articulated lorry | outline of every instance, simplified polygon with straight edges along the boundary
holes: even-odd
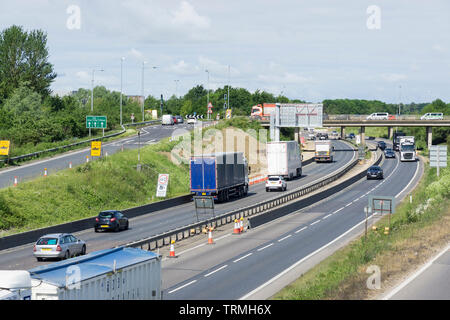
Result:
[[[252,107],[251,112],[251,116],[250,114],[251,119],[256,120],[261,120],[265,121],[270,120],[270,115],[275,112],[276,104],[274,103],[263,103],[262,105],[260,104],[257,105]]]
[[[413,136],[403,136],[399,137],[399,145],[400,161],[416,161],[416,156],[415,137]]]
[[[405,134],[405,133],[398,131],[393,133],[393,150],[395,151],[399,151],[400,138],[406,135]]]
[[[224,202],[229,200],[230,196],[234,196],[241,197],[247,195],[249,186],[248,171],[248,165],[247,160],[242,152],[227,152],[198,156],[192,156],[190,160],[190,187],[192,195],[201,196],[212,196],[219,202]]]
[[[294,141],[280,141],[278,142],[268,142],[266,146],[267,165],[268,171],[268,176],[281,176],[289,180],[295,177],[300,177],[302,174],[302,162],[300,150],[298,142]]]
[[[315,162],[333,162],[334,156],[334,147],[331,142],[330,140],[324,140],[322,141],[316,141],[315,144]]]

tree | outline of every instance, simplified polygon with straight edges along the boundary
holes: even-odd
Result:
[[[28,32],[24,31],[22,27],[14,25],[0,32],[0,101],[7,99],[12,93],[17,88],[24,82],[27,82],[31,89],[44,97],[50,94],[50,86],[57,74],[53,72],[53,65],[48,62],[47,36],[42,30],[35,30]]]

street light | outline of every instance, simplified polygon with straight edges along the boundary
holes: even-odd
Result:
[[[142,103],[142,122],[144,122],[144,106],[145,102],[144,89],[144,65],[148,62],[144,61],[143,60],[142,67],[142,80],[141,95],[143,100]]]
[[[207,81],[207,108],[209,105],[209,101],[210,103],[209,98],[209,72],[206,68],[205,72],[208,74]],[[208,120],[209,118],[209,112],[208,114]]]
[[[94,97],[93,95],[94,85],[94,81],[95,71],[103,72],[105,70],[101,69],[94,69],[92,70],[92,74],[91,91],[91,113],[93,113],[93,101]],[[89,128],[89,138],[91,135],[91,128]]]
[[[120,125],[122,126],[123,123],[122,118],[122,103],[123,81],[123,62],[125,59],[125,57],[121,57],[121,77],[120,94]]]

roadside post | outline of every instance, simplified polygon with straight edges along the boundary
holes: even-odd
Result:
[[[365,217],[365,240],[367,240],[368,221],[368,214],[369,216],[372,212],[371,209],[372,211],[371,207],[367,206],[364,207]]]
[[[157,188],[156,197],[166,197],[169,179],[169,174],[159,174],[158,179],[158,183]]]
[[[373,216],[378,215],[383,216],[381,215],[388,214],[388,227],[385,228],[384,234],[388,235],[389,233],[391,222],[390,224],[391,218],[391,214],[395,213],[395,197],[386,196],[382,196],[370,195],[368,201],[369,201],[368,206],[368,213],[372,212]]]

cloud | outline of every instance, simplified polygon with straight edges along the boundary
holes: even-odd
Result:
[[[173,17],[171,20],[172,23],[177,26],[184,27],[186,26],[191,27],[202,29],[208,28],[210,25],[210,19],[206,17],[199,15],[191,4],[186,1],[182,1],[179,8],[173,12]]]
[[[128,56],[129,55],[138,60],[144,60],[144,54],[140,51],[134,48],[133,48],[128,52]]]
[[[408,79],[407,78],[407,76],[403,74],[389,73],[387,74],[382,74],[381,77],[384,80],[388,82],[396,82],[404,80]]]
[[[303,84],[308,83],[312,81],[312,77],[306,77],[291,73],[285,72],[284,73],[279,75],[269,74],[259,74],[257,78],[259,80],[263,82],[271,83],[292,84]]]

